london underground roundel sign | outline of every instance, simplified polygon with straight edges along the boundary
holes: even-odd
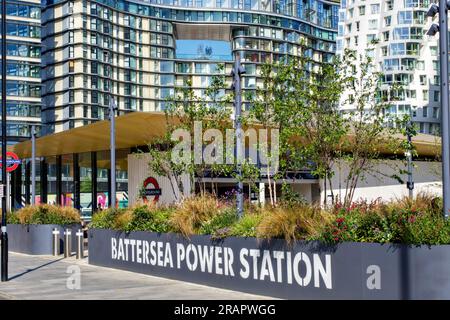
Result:
[[[14,153],[9,151],[6,153],[7,157],[7,172],[11,172],[17,169],[21,161],[17,155],[17,154]],[[0,168],[2,168],[2,161],[0,161]]]
[[[145,188],[143,198],[144,202],[148,202],[148,197],[154,196],[153,202],[156,203],[159,199],[160,194],[161,196],[161,190],[158,183],[156,179],[152,177],[147,177],[143,184],[144,190]]]

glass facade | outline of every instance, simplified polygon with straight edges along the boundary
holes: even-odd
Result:
[[[6,7],[7,29],[6,27],[7,39],[7,83],[6,87],[7,95],[7,133],[9,143],[13,143],[30,138],[31,124],[36,124],[38,135],[40,130],[41,118],[41,15],[41,5],[39,0],[28,0],[26,1],[7,1]]]
[[[133,1],[88,0],[54,1],[48,0],[42,12],[42,54],[43,66],[42,117],[45,133],[57,132],[104,119],[111,96],[122,112],[141,111],[163,111],[166,98],[174,93],[175,87],[185,85],[188,79],[199,96],[209,84],[218,64],[224,64],[228,84],[224,91],[230,90],[233,52],[240,52],[242,63],[253,73],[245,75],[244,88],[253,89],[258,85],[259,65],[264,62],[279,61],[290,55],[310,55],[317,64],[328,61],[334,56],[338,21],[338,6],[337,2],[309,0],[290,1],[234,0],[187,0]],[[307,44],[307,49],[302,51],[299,41]]]

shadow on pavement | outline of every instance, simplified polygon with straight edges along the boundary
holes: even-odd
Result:
[[[15,275],[8,278],[8,280],[12,280],[20,277],[26,274],[39,269],[57,262],[62,260],[65,258],[60,258],[56,260],[54,260],[36,267],[31,269],[27,269],[27,270],[21,273]]]

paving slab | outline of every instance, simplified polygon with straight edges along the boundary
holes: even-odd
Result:
[[[187,299],[198,300],[203,299],[248,300],[273,299],[273,298],[261,296],[174,280],[156,277],[125,271],[89,265],[87,258],[81,259],[46,256],[34,256],[16,253],[9,253],[9,281],[0,283],[0,299],[37,299],[41,300],[92,299],[98,300],[115,299],[154,299],[183,300]]]

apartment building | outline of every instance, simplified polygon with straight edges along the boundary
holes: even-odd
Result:
[[[225,64],[224,72],[227,76],[227,82],[231,85],[231,71],[234,52],[239,52],[247,73],[243,80],[243,90],[254,90],[259,83],[259,67],[261,63],[280,60],[287,55],[308,55],[318,64],[332,59],[335,53],[339,5],[336,1],[298,0],[161,0],[142,1],[81,0],[47,1],[42,13],[43,73],[43,98],[42,118],[45,134],[53,133],[88,124],[107,117],[109,101],[113,98],[121,113],[136,111],[162,111],[175,88],[184,86],[188,79],[199,96],[211,82],[212,75],[217,74],[218,64]],[[302,38],[306,43],[308,49],[302,50],[298,44]]]
[[[385,89],[395,83],[401,84],[401,89],[397,100],[391,102],[385,113],[386,118],[394,116],[409,114],[420,132],[439,135],[440,129],[440,112],[438,36],[432,37],[427,36],[426,32],[431,22],[425,16],[432,0],[342,0],[339,12],[339,20],[337,46],[337,53],[342,54],[346,48],[356,50],[359,54],[371,56],[374,60],[377,70],[383,72],[382,85]],[[352,105],[346,104],[341,108],[346,111],[352,110]]]
[[[7,118],[7,129],[8,143],[13,144],[23,140],[29,139],[31,126],[33,124],[37,125],[37,133],[40,129],[41,117],[41,28],[41,8],[39,0],[28,0],[24,1],[7,1],[6,8],[6,12],[7,26],[6,31],[7,49],[7,80],[6,86],[7,98],[6,104]]]

